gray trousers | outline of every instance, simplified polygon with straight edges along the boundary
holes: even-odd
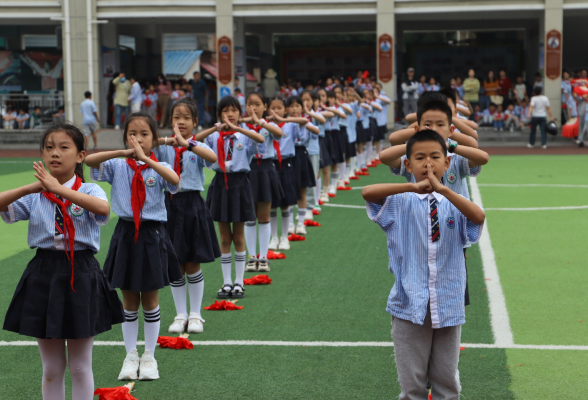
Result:
[[[461,334],[461,325],[437,329],[432,328],[430,311],[428,311],[422,326],[408,321],[392,317],[392,334],[398,377],[401,389],[399,400],[428,400],[427,381],[432,385],[432,397],[436,400],[459,400],[461,388],[457,370],[459,358],[459,350]]]
[[[414,98],[412,94],[410,94],[408,99],[403,99],[403,107],[404,117],[406,118],[407,115],[411,113],[416,113],[417,109],[416,111],[417,100],[418,99]]]
[[[316,199],[316,187],[309,187],[306,189],[307,203],[307,208],[310,208],[317,204]],[[320,160],[320,155],[309,155],[314,173],[315,178],[317,178],[319,172]]]

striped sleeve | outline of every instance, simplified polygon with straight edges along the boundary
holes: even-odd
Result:
[[[366,201],[366,210],[369,218],[381,227],[385,231],[392,229],[395,222],[397,220],[401,205],[403,194],[396,195],[387,197],[383,205],[379,205],[371,202]]]
[[[20,221],[29,220],[32,208],[33,200],[33,196],[38,196],[41,194],[30,194],[23,197],[8,205],[8,211],[0,213],[1,218],[5,223],[10,224]]]
[[[160,186],[167,190],[172,194],[176,194],[177,193],[179,189],[179,185],[173,185],[167,181],[160,175],[158,175],[159,179]],[[159,162],[159,164],[173,171],[173,167],[169,164],[165,162]]]
[[[88,194],[95,197],[105,201],[108,203],[108,199],[106,194],[100,186],[96,184],[88,184],[88,188],[87,193]],[[102,226],[109,222],[110,216],[110,212],[105,216],[97,215],[90,212],[88,213],[91,219],[95,221],[99,226]]]
[[[99,169],[91,168],[91,177],[92,181],[97,182],[103,181],[112,184],[116,170],[120,167],[121,163],[125,163],[127,162],[121,159],[115,158],[101,163]]]
[[[195,147],[199,147],[213,151],[212,150],[206,143],[199,142],[195,141],[197,142],[191,142]],[[197,157],[198,165],[202,167],[205,167],[206,165],[205,161],[202,157],[198,156]]]
[[[469,244],[473,244],[477,243],[480,239],[483,229],[484,223],[478,225],[470,221],[462,214],[460,214],[460,229],[461,239],[463,245]]]
[[[258,143],[254,140],[247,136],[243,135],[247,141],[246,144],[247,150],[247,154],[248,158],[251,158],[255,156],[255,154],[265,154],[265,142],[263,143]]]

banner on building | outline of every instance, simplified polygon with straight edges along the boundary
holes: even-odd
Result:
[[[232,81],[233,74],[232,49],[232,42],[230,38],[226,36],[223,36],[218,39],[217,57],[218,59],[218,79],[222,84],[227,85]]]
[[[10,51],[0,51],[0,91],[21,91],[21,62],[19,57]]]
[[[561,75],[561,61],[562,55],[561,51],[562,43],[562,33],[556,29],[550,31],[546,34],[545,59],[545,76],[550,79],[553,80],[559,79]]]
[[[44,52],[24,52],[20,57],[22,62],[30,68],[35,76],[41,77],[41,90],[53,90],[57,89],[57,79],[63,79],[63,60],[62,55],[49,54]]]
[[[385,83],[392,81],[393,77],[393,39],[391,35],[387,34],[383,34],[379,36],[378,43],[378,80]]]

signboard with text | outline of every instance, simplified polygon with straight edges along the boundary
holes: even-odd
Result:
[[[388,34],[382,34],[378,39],[378,47],[377,51],[378,65],[378,80],[386,83],[390,82],[393,78],[393,38]]]
[[[222,84],[227,85],[232,81],[233,72],[232,51],[232,42],[230,38],[226,36],[223,36],[218,39],[217,55],[218,61],[218,79]]]
[[[562,33],[556,29],[550,31],[546,34],[545,47],[545,76],[553,81],[561,77],[561,61],[562,55],[561,51],[562,45]]]

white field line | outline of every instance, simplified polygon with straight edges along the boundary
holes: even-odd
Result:
[[[504,294],[500,282],[498,271],[492,246],[487,221],[485,222],[479,244],[488,295],[492,330],[494,335],[496,345],[500,347],[508,347],[514,345],[514,341]],[[481,194],[475,177],[470,177],[469,181],[471,189],[471,197],[473,202],[483,208]]]
[[[315,341],[304,342],[302,341],[244,341],[231,340],[227,341],[191,341],[196,346],[261,346],[296,347],[394,347],[393,342],[337,342]],[[551,350],[571,350],[588,351],[588,346],[562,345],[523,345],[513,344],[507,345],[476,343],[462,343],[461,346],[467,348],[507,349]],[[37,341],[0,341],[0,347],[21,346],[37,346]],[[95,341],[94,346],[124,346],[124,341]],[[144,345],[144,342],[140,341],[137,345]]]
[[[588,205],[581,206],[572,206],[550,207],[540,207],[518,208],[486,208],[485,211],[540,211],[563,210],[569,210],[588,209]]]
[[[326,203],[322,206],[335,207],[344,208],[361,209],[365,210],[367,208],[364,206],[349,205],[335,204]]]
[[[485,187],[543,187],[566,188],[588,188],[588,185],[583,185],[561,184],[488,184],[478,183],[478,186]]]

